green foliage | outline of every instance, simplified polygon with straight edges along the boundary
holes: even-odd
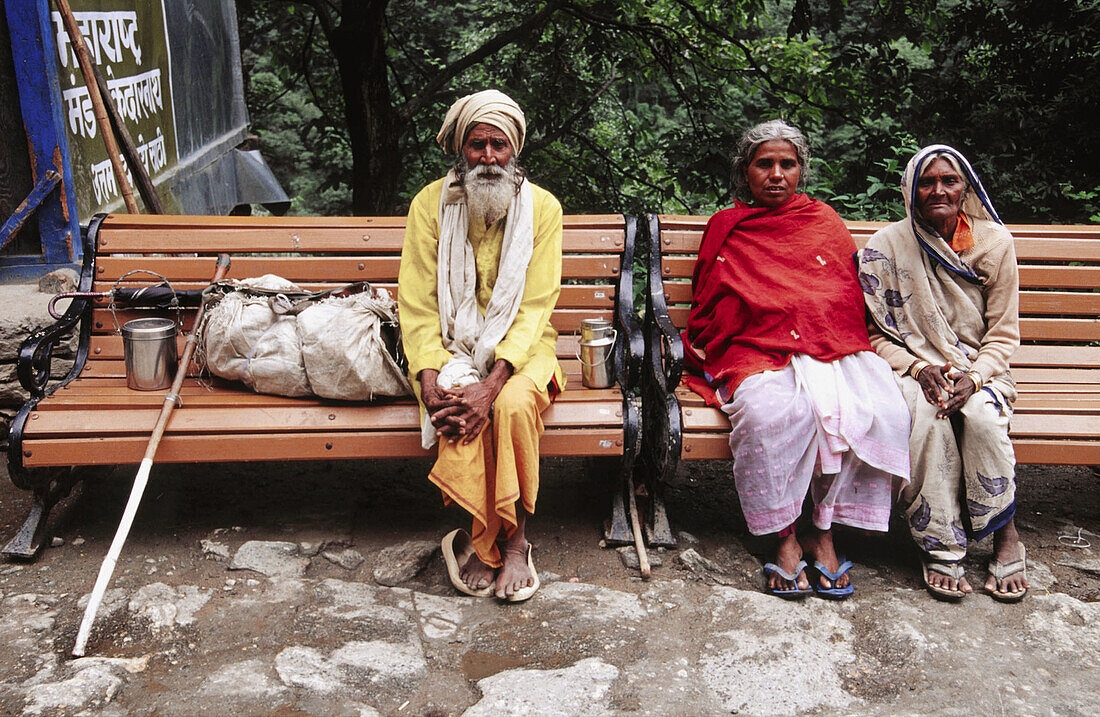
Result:
[[[292,195],[296,213],[342,214],[352,211],[353,149],[359,146],[356,162],[373,161],[360,145],[397,147],[400,162],[391,166],[399,181],[388,210],[400,214],[419,187],[442,174],[450,163],[433,141],[444,111],[457,96],[490,86],[511,94],[528,113],[529,139],[521,159],[534,180],[557,194],[568,212],[709,213],[729,202],[729,156],[740,133],[754,122],[782,116],[810,136],[816,158],[810,190],[851,219],[894,219],[903,209],[896,188],[904,165],[917,147],[934,142],[953,144],[971,159],[1006,221],[1096,221],[1100,189],[1100,128],[1095,77],[1100,76],[1100,28],[1096,0],[951,0],[829,0],[823,4],[797,0],[560,0],[549,5],[503,0],[460,0],[448,3],[410,0],[238,0],[249,109],[263,152]],[[337,68],[329,38],[364,5],[384,6],[385,68],[366,68],[384,73],[397,123],[387,136],[368,137],[361,127],[348,127],[348,87]]]

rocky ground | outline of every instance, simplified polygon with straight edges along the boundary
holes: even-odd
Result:
[[[759,561],[767,547],[746,535],[723,463],[687,467],[667,497],[677,528],[687,532],[676,549],[660,553],[652,582],[642,582],[615,550],[599,548],[597,529],[607,503],[602,466],[585,461],[547,461],[538,514],[529,528],[545,587],[521,606],[457,596],[447,582],[437,545],[445,530],[466,523],[425,480],[425,461],[157,466],[84,659],[69,658],[83,606],[122,509],[133,473],[129,468],[97,471],[57,528],[60,540],[35,563],[0,563],[0,677],[0,714],[472,715],[985,714],[1100,715],[1100,479],[1090,469],[1024,467],[1020,477],[1020,524],[1029,553],[1033,592],[1023,604],[1004,606],[979,593],[957,605],[934,601],[920,586],[919,568],[903,534],[880,537],[846,534],[841,545],[855,561],[856,598],[845,602],[784,602],[760,592]],[[8,536],[22,518],[29,501],[0,475],[0,529]],[[990,547],[979,544],[966,568],[981,583]],[[1080,529],[1093,548],[1067,546]]]

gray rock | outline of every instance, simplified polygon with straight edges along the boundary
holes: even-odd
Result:
[[[452,639],[464,621],[464,611],[473,605],[474,599],[467,597],[447,597],[431,595],[425,593],[415,592],[413,596],[414,608],[419,613],[421,629],[425,638],[434,640],[443,639]]]
[[[126,609],[129,603],[129,593],[126,589],[120,588],[111,588],[105,592],[97,612],[97,622],[101,622],[106,619]],[[85,610],[90,598],[90,594],[85,594],[78,601],[77,605],[80,610]]]
[[[334,692],[342,688],[344,684],[340,668],[332,664],[319,652],[313,648],[294,646],[283,650],[276,656],[275,667],[281,681],[287,686],[304,688],[312,691],[324,693]]]
[[[303,577],[311,559],[299,556],[299,548],[296,543],[279,541],[247,541],[237,551],[229,567],[232,570],[246,569],[255,571],[268,576],[293,577]]]
[[[195,622],[195,613],[203,607],[213,594],[213,590],[199,588],[195,586],[185,585],[174,588],[159,582],[141,587],[130,600],[128,608],[130,612],[141,618],[148,619],[154,630],[171,630],[178,626],[190,625]]]
[[[551,608],[573,614],[576,621],[589,621],[612,622],[619,620],[640,620],[645,618],[646,612],[638,596],[633,594],[586,583],[556,582],[542,587],[535,599],[543,603],[548,603]]]
[[[284,650],[275,658],[276,670],[284,684],[322,693],[338,692],[348,686],[385,678],[400,680],[411,680],[423,676],[427,670],[427,663],[418,645],[380,641],[354,641],[336,649],[328,659],[314,648],[295,646]]]
[[[686,531],[680,530],[677,534],[677,541],[689,545],[697,545],[701,542],[696,536]]]
[[[620,559],[625,567],[636,570],[640,569],[640,563],[635,545],[621,547],[617,549]],[[662,565],[663,561],[659,554],[654,551],[647,551],[647,555],[649,562],[652,567],[658,567]]]
[[[712,609],[712,619],[704,654],[699,661],[699,676],[721,700],[726,711],[749,714],[792,715],[804,713],[809,705],[827,713],[846,712],[856,698],[845,689],[842,674],[856,660],[851,623],[841,613],[854,609],[852,605],[839,606],[822,600],[807,600],[795,606],[759,592],[717,587],[707,603]]]
[[[81,670],[71,677],[63,681],[32,686],[27,691],[24,715],[35,715],[64,713],[69,714],[83,710],[88,710],[103,706],[111,701],[122,687],[124,681],[107,665],[98,664]]]
[[[415,577],[425,566],[439,548],[439,544],[433,541],[410,541],[385,548],[378,555],[373,572],[373,577],[378,584],[391,587],[399,585]]]
[[[55,548],[64,546],[65,542],[64,538],[59,536],[55,536],[51,538],[51,547]]]
[[[732,577],[719,565],[699,554],[696,550],[689,548],[679,554],[678,561],[698,579],[729,586],[734,584]]]
[[[330,659],[333,663],[370,673],[372,677],[378,675],[401,680],[418,678],[427,671],[427,662],[419,645],[408,643],[394,643],[376,640],[350,642],[335,651]]]
[[[305,540],[303,541],[299,541],[300,554],[304,556],[311,557],[318,555],[327,545],[327,541],[311,540]]]
[[[1077,559],[1065,558],[1058,561],[1058,565],[1069,567],[1088,573],[1095,575],[1100,575],[1100,558],[1085,559],[1081,558]]]
[[[1027,560],[1028,580],[1031,587],[1038,590],[1050,590],[1058,581],[1048,566],[1040,562],[1029,559]]]
[[[65,292],[75,291],[78,285],[79,280],[79,276],[75,270],[67,268],[62,268],[50,272],[41,277],[38,281],[38,292],[54,295]]]
[[[608,694],[612,685],[619,677],[619,669],[596,658],[586,658],[567,668],[551,670],[517,669],[500,672],[477,682],[484,697],[463,713],[463,717],[493,717],[504,714],[526,714],[544,717],[600,715],[609,714]]]
[[[200,543],[204,557],[212,559],[217,559],[228,560],[231,556],[231,551],[228,545],[216,541],[205,539],[201,539]]]
[[[270,698],[287,689],[270,677],[268,673],[269,668],[262,660],[254,659],[226,665],[212,674],[203,682],[200,691],[207,695],[234,698]]]
[[[325,550],[321,555],[327,560],[347,570],[356,570],[365,560],[362,554],[355,550],[350,548],[345,548],[340,550]]]

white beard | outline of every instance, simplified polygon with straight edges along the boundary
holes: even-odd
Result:
[[[489,165],[477,165],[466,170],[464,180],[467,209],[471,222],[484,221],[487,227],[506,215],[510,204],[516,193],[516,179],[517,169],[514,160],[510,160],[503,168]]]

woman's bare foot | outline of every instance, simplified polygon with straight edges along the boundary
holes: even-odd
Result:
[[[1021,551],[1018,532],[1014,524],[1014,520],[1010,520],[1007,524],[994,533],[994,560],[998,563],[1005,565],[1023,557]],[[1004,578],[999,587],[996,579],[990,574],[984,588],[991,593],[999,588],[1000,592],[1013,594],[1025,592],[1030,586],[1023,572],[1019,572]]]
[[[521,544],[511,545],[503,543],[500,547],[503,560],[503,566],[497,574],[495,594],[499,599],[507,599],[520,589],[532,586],[534,582],[534,577],[528,565],[527,558],[529,544],[524,540]]]
[[[961,576],[958,580],[933,570],[929,570],[928,575],[928,582],[931,586],[953,591],[957,590],[967,594],[973,593],[973,589],[967,580],[965,576]]]
[[[790,535],[780,538],[776,550],[774,563],[789,574],[793,574],[802,558],[802,548],[795,534],[791,533]],[[797,581],[788,580],[777,573],[769,573],[767,587],[772,590],[790,590],[799,589],[804,590],[810,586],[804,571],[797,576]]]
[[[840,567],[840,561],[835,550],[831,530],[822,531],[812,526],[808,535],[804,536],[803,543],[806,550],[813,559],[820,563],[834,575]],[[850,583],[849,574],[843,573],[837,580],[835,585],[823,575],[820,576],[820,587],[827,589],[847,587]]]
[[[496,573],[496,570],[482,562],[478,557],[476,553],[473,553],[462,567],[460,571],[460,577],[467,587],[473,590],[481,590],[492,584]]]

